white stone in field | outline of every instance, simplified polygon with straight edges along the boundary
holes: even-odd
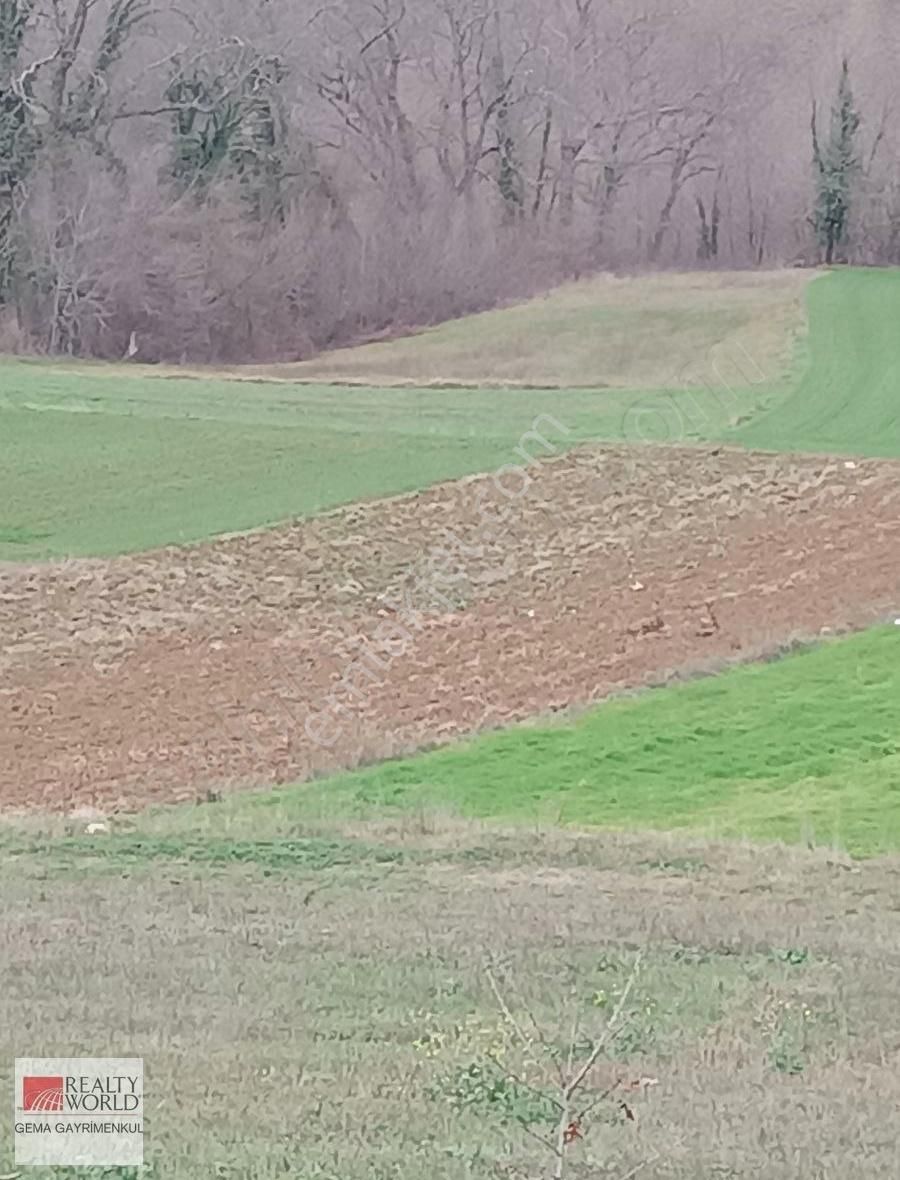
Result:
[[[845,461],[844,465],[846,469],[852,470],[857,468],[857,463],[853,461]]]
[[[107,824],[103,822],[91,822],[85,829],[85,833],[88,835],[92,835],[109,834],[109,828]]]

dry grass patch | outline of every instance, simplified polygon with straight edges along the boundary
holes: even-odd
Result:
[[[132,835],[42,843],[34,832],[6,837],[2,877],[0,1028],[4,1028],[3,1071],[17,1052],[134,1053],[146,1057],[149,1177],[327,1177],[344,1180],[554,1176],[555,1163],[543,1141],[553,1124],[554,1072],[574,1044],[580,1060],[606,1028],[642,953],[642,966],[584,1092],[597,1101],[566,1156],[564,1177],[622,1176],[641,1165],[647,1175],[675,1180],[759,1174],[775,1180],[831,1174],[884,1177],[893,1167],[900,1097],[891,981],[900,965],[896,941],[898,862],[855,865],[828,856],[660,838],[505,832],[423,817],[427,831],[285,832],[295,856],[278,860],[271,842],[229,858],[225,840],[211,857],[209,831],[178,843]],[[513,1021],[535,1030],[532,1048],[523,1047],[490,986],[489,966]],[[12,1170],[9,1139],[0,1140],[0,1171]]]
[[[374,385],[446,383],[482,385],[496,383],[569,387],[657,388],[727,381],[737,386],[786,373],[792,361],[795,343],[805,324],[803,300],[810,273],[789,271],[665,274],[619,277],[607,274],[569,284],[527,302],[445,323],[407,337],[327,353],[298,364],[247,367],[229,371],[234,375],[313,381],[346,381]]]

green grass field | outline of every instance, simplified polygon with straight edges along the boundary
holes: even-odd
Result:
[[[88,836],[76,819],[36,817],[0,825],[0,960],[15,964],[0,990],[0,1085],[10,1086],[11,1059],[45,1045],[71,1055],[126,1054],[144,1057],[148,1080],[146,1175],[154,1180],[212,1176],[317,1180],[464,1179],[497,1174],[550,1175],[558,1070],[571,1070],[601,1046],[582,1104],[591,1111],[566,1173],[626,1175],[657,1164],[671,1180],[754,1172],[776,1180],[794,1180],[798,1158],[824,1176],[826,1161],[856,1175],[886,1176],[892,1167],[898,1088],[891,1035],[896,964],[896,860],[851,862],[844,853],[895,851],[900,843],[900,630],[890,626],[783,659],[611,702],[572,722],[522,728],[310,786],[117,817],[109,835]],[[709,833],[822,842],[825,850],[710,842]],[[14,1172],[9,1124],[0,1122],[0,1173]],[[584,832],[586,824],[673,829],[668,833]],[[603,1093],[641,1077],[654,1079],[652,1092]]]
[[[130,833],[98,846],[90,841],[70,846],[79,855],[192,859],[211,865],[245,859],[273,869],[315,861],[320,867],[345,863],[349,848],[339,842],[314,847],[297,838],[312,826],[392,820],[410,824],[432,815],[522,824],[553,831],[557,826],[678,831],[717,839],[730,838],[815,844],[865,857],[900,852],[900,627],[890,625],[819,645],[773,661],[740,666],[720,674],[648,690],[606,702],[576,718],[557,718],[491,733],[466,742],[300,786],[232,796],[214,808],[162,808],[141,815],[129,823]]]
[[[467,817],[557,825],[693,830],[707,836],[814,842],[866,855],[900,851],[900,628],[889,625],[770,663],[742,666],[717,675],[607,702],[577,719],[517,727],[405,760],[393,761],[316,784],[237,798],[226,806],[236,830],[275,833],[299,818],[442,811]],[[176,832],[183,820],[168,811],[158,821],[167,835]]]
[[[900,457],[900,272],[893,270],[853,270],[830,275],[808,286],[809,332],[805,347],[806,363],[800,367],[799,376],[772,400],[771,407],[735,433],[736,440],[751,447],[860,453],[873,456]]]
[[[4,460],[0,476],[0,561],[138,551],[248,529],[359,500],[395,494],[516,462],[515,447],[539,414],[553,415],[568,433],[550,427],[543,432],[557,448],[597,438],[621,438],[632,395],[603,395],[582,391],[509,391],[372,389],[74,374],[31,363],[0,364],[0,423]],[[713,394],[677,394],[679,404],[698,397],[711,416],[720,413]],[[652,416],[646,426],[665,435],[668,420]]]
[[[36,1053],[142,1056],[146,1075],[145,1169],[66,1169],[65,1175],[126,1180],[421,1180],[475,1180],[496,1175],[551,1176],[556,1161],[543,1143],[553,1134],[559,1069],[602,1048],[579,1106],[593,1105],[565,1176],[625,1176],[633,1169],[676,1180],[757,1174],[775,1180],[814,1175],[890,1176],[895,1160],[894,1122],[900,1093],[895,1054],[896,870],[874,862],[850,872],[841,861],[810,852],[715,846],[685,839],[485,831],[473,825],[380,826],[351,834],[298,824],[275,840],[224,841],[209,835],[225,805],[190,808],[195,834],[179,843],[130,835],[50,841],[36,834],[0,839],[0,1088],[11,1097],[13,1057]],[[63,1169],[15,1168],[9,1116],[0,1119],[0,1175],[49,1180]],[[602,1091],[647,1076],[659,1083],[648,1093]],[[487,977],[490,969],[510,1014],[505,1017]],[[623,996],[640,951],[643,959],[630,994]],[[512,1022],[534,1038],[524,1046]]]
[[[794,275],[785,287],[725,286],[718,276],[681,283],[631,279],[630,296],[616,312],[619,326],[589,366],[598,384],[632,386],[618,389],[500,389],[343,387],[274,381],[240,382],[221,376],[164,378],[150,369],[0,361],[0,426],[4,458],[0,478],[0,561],[115,554],[244,530],[361,499],[402,492],[509,463],[520,437],[539,414],[553,414],[569,432],[559,444],[599,440],[727,440],[763,448],[822,449],[890,456],[900,455],[900,415],[895,378],[900,371],[900,274],[867,271],[833,273],[808,284],[810,334],[796,343],[798,283]],[[520,339],[529,313],[540,318],[541,364],[562,363],[572,348],[567,334],[546,335],[556,318],[554,295],[518,309],[478,317],[394,344],[433,366],[434,338],[461,356],[468,333],[475,332],[484,373]],[[563,290],[559,314],[570,315],[573,297],[587,317],[578,336],[590,341],[590,319],[610,314],[609,295],[595,314],[589,293]],[[652,364],[643,344],[629,352],[628,340],[652,341]],[[792,375],[782,372],[792,347],[796,352]],[[634,387],[653,375],[656,387]],[[682,317],[697,313],[689,332]]]
[[[314,783],[110,817],[107,831],[88,835],[85,816],[2,817],[0,838],[0,1090],[11,1096],[13,1057],[37,1054],[143,1056],[147,1075],[146,1168],[101,1170],[117,1180],[420,1180],[518,1180],[539,1177],[886,1177],[895,1169],[900,1077],[896,1068],[897,879],[900,845],[900,627],[888,625],[768,661],[620,697],[576,716],[558,716]],[[576,332],[553,331],[554,298],[515,312],[518,335],[504,336],[512,309],[479,318],[474,363],[510,374],[526,337],[528,370],[576,384],[604,356],[617,390],[377,388],[376,377],[421,378],[466,355],[469,320],[394,345],[384,368],[363,388],[154,376],[143,370],[0,361],[0,560],[116,553],[242,529],[507,463],[535,417],[550,412],[568,427],[567,442],[632,437],[636,407],[651,437],[723,438],[762,447],[900,456],[898,410],[900,274],[841,271],[808,286],[809,335],[795,342],[794,303],[748,281],[726,310],[720,279],[633,281],[619,327],[653,334],[647,348],[584,347],[584,333],[614,319],[581,290],[562,294]],[[557,1171],[558,1085],[597,1049],[596,1063],[578,1097],[588,1114]],[[729,347],[754,340],[781,376],[752,387],[726,378]],[[0,1179],[16,1176],[10,1118],[0,1119]],[[695,307],[665,309],[692,289]],[[794,348],[793,374],[777,368]],[[690,369],[691,390],[673,388]],[[67,1169],[80,1180],[101,1171]]]

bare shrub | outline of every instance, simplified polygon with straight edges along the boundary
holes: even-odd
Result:
[[[762,0],[758,22],[739,22],[733,9],[707,0],[688,9],[591,0],[425,0],[414,6],[396,0],[328,6],[283,0],[250,7],[227,0],[202,0],[187,11],[156,9],[144,0],[54,0],[53,8],[12,0],[0,36],[0,306],[15,305],[21,340],[47,352],[121,357],[136,337],[139,360],[240,361],[302,358],[316,350],[464,314],[597,270],[666,266],[770,266],[817,255],[808,99],[830,103],[844,42],[855,47],[848,66],[861,119],[840,257],[876,264],[895,260],[900,236],[893,163],[900,141],[890,82],[900,17],[882,5],[864,25],[826,0],[805,11]]]

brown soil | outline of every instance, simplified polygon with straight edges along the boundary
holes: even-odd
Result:
[[[597,700],[613,691],[768,651],[798,636],[864,625],[900,607],[900,464],[752,454],[732,450],[591,448],[533,468],[527,489],[510,471],[503,477],[514,498],[504,499],[489,476],[469,479],[403,498],[352,507],[278,530],[111,561],[85,560],[0,570],[0,735],[0,805],[8,809],[132,806],[200,796],[209,788],[290,781],[408,750],[484,727]],[[379,627],[402,620],[407,637],[368,674],[355,666],[356,693],[348,690],[347,670],[365,649],[378,651]],[[306,732],[308,720],[331,740],[330,749],[315,744]],[[325,723],[329,695],[340,711]]]

